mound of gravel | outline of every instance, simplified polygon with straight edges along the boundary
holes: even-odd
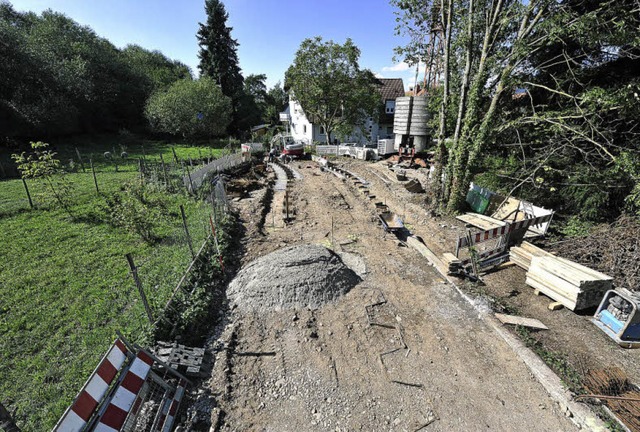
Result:
[[[317,308],[340,297],[361,281],[360,277],[346,265],[336,253],[322,246],[316,245],[300,245],[281,249],[257,259],[241,270],[230,284],[227,291],[228,298],[241,310],[250,311],[278,310],[304,307]]]

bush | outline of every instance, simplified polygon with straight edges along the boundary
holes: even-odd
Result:
[[[203,77],[196,81],[182,80],[176,82],[166,90],[157,92],[150,97],[146,105],[145,114],[153,130],[158,132],[190,138],[200,138],[220,135],[224,134],[230,122],[231,102],[229,98],[223,95],[217,84],[209,78]]]

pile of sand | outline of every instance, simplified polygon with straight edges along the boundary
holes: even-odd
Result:
[[[336,253],[322,246],[316,245],[299,245],[278,250],[255,260],[242,269],[228,287],[227,294],[232,303],[242,310],[265,311],[307,307],[316,308],[335,300],[347,292],[361,281],[360,277],[349,268]]]

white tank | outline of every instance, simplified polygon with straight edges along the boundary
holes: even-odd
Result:
[[[410,136],[414,137],[413,142],[417,152],[424,150],[427,144],[429,133],[427,123],[429,118],[427,110],[427,96],[405,96],[396,99],[394,114],[394,132],[396,135],[396,148],[401,141],[403,136]]]
[[[394,114],[394,133],[404,135],[424,136],[429,135],[427,128],[428,115],[427,110],[427,100],[426,96],[410,96],[408,97],[400,97],[396,99]]]

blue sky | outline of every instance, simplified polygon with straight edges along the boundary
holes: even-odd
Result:
[[[228,24],[233,28],[232,36],[240,43],[238,53],[243,75],[266,73],[269,87],[284,79],[284,72],[292,62],[296,51],[303,39],[317,35],[342,43],[349,36],[361,50],[360,66],[370,69],[382,77],[403,77],[406,88],[413,84],[414,71],[405,64],[392,62],[393,48],[403,43],[403,39],[394,35],[395,19],[392,6],[385,0],[225,0],[225,5],[229,14]],[[134,43],[149,49],[156,49],[187,64],[197,73],[198,48],[195,36],[199,22],[205,21],[204,0],[8,0],[18,10],[39,12],[49,9],[61,12],[83,25],[87,25],[119,47]]]

